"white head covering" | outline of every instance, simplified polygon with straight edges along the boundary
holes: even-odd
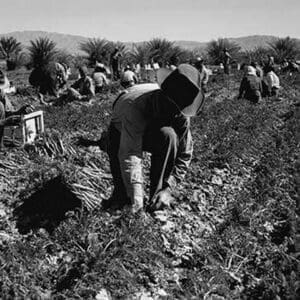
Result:
[[[247,66],[246,73],[248,75],[256,75],[254,76],[258,75],[256,73],[256,69],[255,68],[251,66]]]

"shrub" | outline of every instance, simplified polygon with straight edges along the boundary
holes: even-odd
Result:
[[[222,62],[223,54],[224,49],[228,49],[227,50],[233,59],[235,59],[239,57],[241,48],[238,44],[227,39],[223,38],[219,38],[218,40],[214,40],[210,42],[207,46],[207,52],[211,63],[214,64],[219,64]]]
[[[18,56],[22,49],[22,47],[21,43],[17,41],[14,37],[2,37],[0,40],[0,54],[6,59],[7,67],[8,70],[12,70],[16,68],[17,65],[16,61]]]
[[[108,63],[110,48],[111,50],[111,46],[109,43],[106,39],[96,39],[94,38],[80,44],[80,50],[81,50],[86,54],[85,58],[87,59],[90,66],[94,66],[97,60],[98,61],[104,63]]]
[[[300,48],[296,40],[289,37],[285,37],[287,38],[279,38],[273,42],[269,43],[269,44],[274,55],[275,60],[279,63],[282,63],[284,59],[293,59],[299,56],[300,54]]]
[[[36,68],[44,67],[54,60],[55,57],[57,53],[56,45],[57,44],[46,37],[40,37],[33,41],[31,39],[30,44],[31,44],[28,48],[30,55],[30,66]]]

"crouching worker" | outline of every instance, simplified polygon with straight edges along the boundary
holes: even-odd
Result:
[[[160,87],[156,84],[146,84],[136,85],[127,89],[127,91],[119,96],[114,104],[111,123],[108,132],[108,151],[112,176],[113,176],[114,190],[111,198],[103,203],[103,208],[120,208],[126,204],[130,204],[134,213],[142,209],[144,205],[143,178],[142,167],[143,151],[151,152],[150,185],[149,209],[155,210],[167,205],[172,199],[172,192],[178,183],[183,179],[191,161],[192,153],[192,139],[190,129],[190,117],[197,114],[204,100],[201,85],[200,73],[192,65],[182,64],[175,70],[159,69],[158,74],[158,80]]]
[[[80,77],[67,91],[66,95],[62,95],[62,100],[66,100],[64,101],[69,102],[76,100],[87,101],[91,99],[95,96],[95,87],[93,81],[88,75],[88,70],[86,66],[83,66],[79,68],[79,73]]]
[[[125,70],[124,71],[121,76],[121,84],[125,89],[130,87],[134,85],[138,82],[136,74],[131,70],[130,66],[126,66]]]
[[[242,80],[240,86],[239,92],[238,99],[243,98],[244,98],[254,103],[258,103],[261,99],[262,89],[262,83],[261,79],[257,76],[256,70],[255,68],[251,66],[247,66],[245,71],[245,75]]]
[[[109,82],[106,76],[106,70],[104,65],[100,63],[96,63],[96,65],[92,78],[95,84],[95,92],[98,93],[102,92],[104,86],[108,86]]]
[[[44,66],[40,66],[35,68],[31,73],[29,77],[29,83],[34,87],[38,88],[39,99],[41,104],[47,104],[43,96],[47,95],[54,96],[56,99],[62,94],[66,87],[67,81],[70,71],[66,64],[61,64],[56,62],[52,62]]]
[[[273,96],[278,97],[280,88],[280,82],[279,78],[276,74],[273,67],[270,67],[266,68],[266,75],[264,81],[264,96],[268,96],[272,97]]]
[[[21,120],[21,115],[24,114],[32,112],[33,108],[29,105],[25,105],[23,106],[18,110],[14,111],[12,105],[10,101],[5,94],[4,90],[0,88],[0,150],[3,150],[4,146],[3,142],[4,128],[6,126],[19,125]]]

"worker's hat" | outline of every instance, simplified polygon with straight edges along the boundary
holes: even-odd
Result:
[[[96,62],[95,67],[104,68],[105,67],[104,64],[97,61]]]
[[[256,75],[256,69],[252,66],[247,66],[246,70],[246,74],[249,75]]]
[[[192,66],[188,64],[181,64],[174,71],[167,69],[163,68],[158,70],[157,75],[158,84],[167,97],[171,99],[185,116],[195,116],[200,109],[204,101],[204,97],[201,88],[201,81],[200,74],[198,70]]]

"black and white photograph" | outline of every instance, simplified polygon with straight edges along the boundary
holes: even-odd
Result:
[[[300,0],[7,0],[0,1],[0,300],[63,300],[67,299],[108,300],[300,300]]]

